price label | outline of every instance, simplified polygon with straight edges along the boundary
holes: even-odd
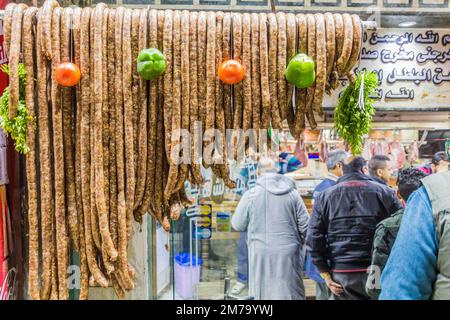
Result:
[[[230,222],[231,214],[230,212],[217,212],[216,217],[216,231],[219,232],[230,232],[231,230],[231,226]]]
[[[196,210],[192,210],[189,214],[195,214],[196,218],[193,227],[193,232],[192,232],[194,239],[204,239],[209,240],[212,236],[212,205],[208,204],[203,204],[196,206]]]

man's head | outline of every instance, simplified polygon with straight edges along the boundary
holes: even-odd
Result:
[[[391,177],[392,173],[392,166],[390,158],[384,155],[375,155],[369,162],[369,172],[371,176],[377,177],[388,183]]]
[[[366,165],[366,161],[363,157],[359,156],[355,157],[356,156],[350,156],[346,158],[345,159],[343,163],[343,173],[346,174],[355,173],[359,173],[364,174],[364,168]]]
[[[442,151],[434,154],[434,155],[431,162],[431,168],[433,173],[436,173],[448,171],[450,162],[449,158],[446,152]]]
[[[337,149],[329,153],[326,163],[328,171],[338,177],[342,176],[343,174],[343,164],[344,160],[348,157],[348,153],[341,149]]]
[[[413,168],[408,168],[399,172],[397,182],[398,190],[397,195],[406,203],[412,193],[418,189],[422,185],[421,180],[428,175],[420,170]]]
[[[258,176],[262,175],[266,173],[276,173],[277,171],[276,164],[274,160],[272,158],[264,156],[261,156],[259,159],[257,169],[257,174]]]

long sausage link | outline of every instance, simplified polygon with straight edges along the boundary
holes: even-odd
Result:
[[[249,13],[244,13],[242,21],[243,21],[242,44],[242,62],[245,68],[245,76],[243,80],[243,113],[242,128],[244,132],[245,139],[241,142],[243,143],[242,147],[246,147],[248,140],[247,131],[251,129],[252,119],[252,91],[251,85],[252,81],[251,60],[251,17]]]
[[[235,182],[230,179],[230,170],[228,160],[229,154],[228,156],[229,151],[227,143],[227,129],[232,129],[233,123],[232,115],[231,86],[227,85],[223,85],[223,110],[219,112],[218,116],[219,118],[219,123],[223,125],[221,129],[223,137],[222,136],[223,142],[223,164],[221,167],[222,174],[221,175],[224,182],[227,187],[231,188],[235,188]],[[231,26],[232,18],[230,13],[225,13],[223,20],[223,30],[222,43],[223,49],[222,56],[222,60],[228,59],[230,58],[231,40]]]
[[[190,105],[190,81],[189,66],[190,62],[189,57],[189,11],[183,11],[181,15],[181,64],[180,62],[181,70],[181,129],[189,131],[190,125],[190,117],[189,113]],[[182,162],[179,168],[179,177],[174,192],[178,191],[182,188],[184,188],[184,183],[188,176],[188,164],[190,160],[190,145],[188,149],[183,148],[182,155]],[[182,137],[182,139],[186,139],[188,137]]]
[[[287,119],[286,106],[287,105],[286,98],[286,83],[284,74],[286,66],[286,53],[287,45],[286,22],[286,17],[284,13],[280,12],[276,14],[278,25],[278,41],[277,72],[278,94],[278,99],[280,114],[283,121]]]
[[[11,37],[12,17],[13,13],[15,8],[16,8],[17,4],[13,2],[9,2],[6,6],[4,10],[3,21],[3,30],[4,38],[3,47],[5,54],[6,52],[6,56],[10,56],[9,50],[11,42]]]
[[[132,82],[131,86],[132,98],[132,107],[133,139],[134,161],[134,172],[135,176],[134,178],[135,188],[132,206],[134,216],[136,221],[140,222],[141,218],[134,210],[136,207],[136,197],[139,169],[139,130],[140,132],[139,123],[139,118],[140,110],[142,105],[141,100],[139,82],[140,84],[140,77],[137,71],[137,65],[136,60],[139,54],[139,34],[140,12],[139,8],[132,10],[131,37],[131,62]]]
[[[223,20],[223,39],[222,37],[223,50],[222,61],[226,60],[231,58],[231,52],[232,46],[231,39],[232,17],[231,13],[225,13]],[[223,92],[224,99],[224,103],[225,123],[226,129],[232,129],[233,127],[232,121],[233,122],[231,89],[231,85],[224,85],[224,94]]]
[[[337,62],[342,53],[343,49],[344,37],[344,24],[342,14],[333,14],[334,21],[335,27],[335,41],[336,49],[334,65],[332,73],[330,79],[330,83],[331,89],[336,89],[339,84],[339,76],[337,68]]]
[[[48,60],[52,60],[52,45],[51,41],[52,37],[51,38],[52,22],[52,13],[55,8],[59,6],[58,2],[55,0],[46,0],[40,10],[40,14],[39,18],[42,22],[42,27],[41,31],[43,40],[41,44],[41,50],[43,51],[44,55]]]
[[[89,269],[98,284],[104,287],[108,286],[108,282],[98,266],[95,255],[95,246],[93,238],[91,222],[91,215],[92,211],[91,204],[91,179],[90,142],[91,138],[90,127],[90,108],[91,94],[90,85],[92,74],[92,70],[90,65],[89,50],[89,46],[81,44],[90,43],[90,24],[92,11],[89,7],[83,9],[80,34],[80,70],[83,75],[81,79],[81,101],[80,105],[81,109],[80,142],[81,162],[81,181],[84,225],[84,239],[79,239],[85,242],[87,263]]]
[[[215,80],[216,70],[215,65],[216,33],[216,14],[213,12],[208,12],[207,17],[207,32],[206,55],[206,103],[205,136],[203,144],[204,148],[203,167],[208,168],[213,163],[214,149],[214,144],[211,143],[214,136],[215,112],[216,99],[215,98]],[[210,142],[208,150],[206,148]]]
[[[117,251],[114,247],[110,234],[107,208],[107,202],[105,188],[104,161],[103,160],[103,113],[104,83],[108,80],[103,78],[104,74],[103,49],[103,44],[105,41],[106,35],[103,26],[106,21],[104,13],[105,8],[103,4],[98,4],[94,10],[94,71],[94,89],[95,93],[94,100],[94,145],[95,189],[96,206],[98,215],[99,227],[102,243],[111,260],[115,261],[118,255]]]
[[[136,188],[135,203],[134,209],[137,209],[142,202],[146,186],[146,176],[148,160],[147,155],[147,111],[148,107],[147,94],[147,82],[143,78],[139,77],[139,92],[140,96],[139,103],[139,122],[138,126],[139,130],[138,157],[138,168]],[[147,9],[143,9],[140,11],[139,30],[139,37],[138,50],[140,51],[147,48],[147,35],[148,25]],[[141,216],[143,213],[136,211],[135,219],[142,220]]]
[[[116,9],[115,24],[115,58],[116,62],[115,75],[115,83],[116,99],[115,103],[116,113],[116,135],[115,133],[116,145],[117,191],[118,231],[118,257],[119,271],[127,289],[132,288],[134,284],[132,280],[129,276],[127,254],[128,238],[127,207],[125,197],[125,186],[124,141],[123,137],[124,131],[124,107],[123,62],[123,44],[124,18],[125,10],[122,6]],[[128,13],[127,23],[130,23],[130,14]]]
[[[155,155],[157,110],[156,108],[157,100],[157,85],[158,79],[149,83],[148,113],[147,132],[147,160],[145,190],[142,202],[138,209],[139,213],[142,215],[149,211],[154,216],[154,211],[152,205],[154,201],[155,185],[155,174],[156,160]],[[158,34],[157,21],[157,10],[151,9],[148,15],[148,21],[149,29],[148,33],[149,47],[158,48],[157,38]]]
[[[271,104],[271,124],[272,128],[278,130],[282,129],[282,122],[279,105],[278,96],[278,82],[277,78],[278,62],[277,56],[278,48],[278,24],[275,13],[268,14],[269,26],[269,55],[272,59],[269,59],[269,84]]]
[[[205,129],[205,125],[207,112],[206,105],[206,89],[207,85],[206,80],[206,54],[207,32],[207,16],[206,12],[202,11],[198,15],[198,39],[197,37],[198,45],[198,64],[197,62],[198,70],[198,93],[199,113],[199,117],[203,127],[203,132]]]
[[[223,167],[223,149],[222,145],[224,132],[222,131],[219,117],[219,113],[223,111],[223,88],[222,83],[218,77],[215,77],[215,100],[214,111],[215,115],[214,126],[214,146],[215,144],[214,153],[214,163],[211,167],[213,172],[216,177],[222,178],[223,170],[220,168]],[[216,15],[215,59],[215,66],[219,66],[221,62],[222,58],[222,54],[223,24],[223,12],[217,12]],[[224,118],[221,120],[224,121]]]
[[[108,42],[107,46],[108,58],[108,85],[109,99],[108,98],[109,117],[109,196],[110,200],[109,205],[109,210],[110,214],[109,225],[112,239],[114,247],[118,249],[118,223],[117,200],[117,178],[116,155],[116,141],[115,137],[116,127],[116,112],[115,108],[116,98],[116,86],[115,82],[116,64],[117,63],[115,53],[116,48],[115,45],[115,10],[110,10],[108,18],[108,27],[107,34]]]
[[[269,59],[267,30],[267,26],[268,22],[266,14],[262,13],[260,16],[260,21],[259,26],[260,32],[259,36],[260,58],[260,70],[261,78],[260,76],[261,86],[261,99],[262,103],[261,128],[267,132],[269,128],[270,124],[270,114],[271,102],[269,80]]]
[[[157,101],[156,114],[157,118],[156,125],[156,148],[155,152],[157,156],[156,159],[154,182],[155,193],[154,198],[154,207],[155,217],[159,222],[162,218],[163,213],[162,211],[164,199],[165,182],[163,174],[164,168],[164,164],[167,159],[164,140],[165,120],[164,108],[165,104],[164,100],[165,96],[163,88],[164,86],[165,79],[158,79],[157,84]],[[165,36],[164,32],[165,28],[165,11],[158,11],[157,42],[159,48],[163,48],[164,40]]]
[[[240,83],[233,85],[233,128],[235,133],[237,133],[242,129],[243,109],[243,84],[241,81]],[[242,15],[239,13],[233,13],[232,19],[233,29],[233,58],[241,62],[242,64]],[[241,137],[237,135],[237,137],[233,137],[233,141],[236,138],[238,139],[234,145],[233,152],[233,158],[236,159],[239,148]]]
[[[22,39],[22,24],[23,16],[27,5],[20,4],[20,5],[15,6],[12,16],[11,33],[10,37],[11,39],[10,47],[9,64],[9,86],[10,90],[9,99],[9,112],[8,117],[11,119],[15,117],[18,109],[20,93],[19,90],[19,63]]]
[[[343,33],[344,35],[341,55],[339,57],[337,63],[337,70],[340,76],[345,75],[346,67],[349,61],[351,54],[353,45],[353,24],[351,16],[348,14],[342,14],[343,22]]]
[[[110,174],[110,151],[109,147],[110,131],[110,115],[109,102],[110,98],[109,89],[110,78],[109,73],[111,63],[108,60],[108,25],[110,8],[104,8],[102,15],[101,35],[102,65],[102,126],[102,140],[103,166],[105,210],[108,223],[110,220]],[[102,251],[107,248],[102,244]],[[109,222],[108,224],[108,231],[109,229]],[[101,257],[106,260],[104,256]],[[106,264],[110,262],[105,262]]]
[[[308,38],[308,54],[315,62],[316,58],[316,25],[314,15],[309,14],[305,17],[307,18]],[[313,110],[313,102],[315,91],[315,83],[313,85],[307,88],[306,100],[306,104],[305,109],[308,120],[312,129],[317,126],[314,115]]]
[[[101,239],[98,222],[98,214],[95,195],[96,191],[95,184],[95,143],[94,139],[95,117],[95,98],[96,94],[94,87],[94,79],[95,75],[94,70],[94,59],[95,55],[94,50],[94,40],[95,16],[95,12],[93,9],[91,13],[90,32],[89,36],[91,45],[90,46],[89,60],[91,73],[90,80],[90,108],[90,124],[89,128],[90,132],[90,164],[91,162],[90,171],[90,195],[91,211],[90,215],[92,236],[95,244],[96,250],[100,251],[102,247],[101,244]]]
[[[60,30],[62,9],[58,7],[53,10],[52,17],[52,66],[53,70],[52,75],[51,90],[51,94],[53,129],[54,169],[55,185],[55,209],[56,239],[57,253],[56,257],[57,261],[58,289],[58,297],[63,300],[68,300],[67,278],[66,273],[68,262],[68,242],[66,230],[65,199],[64,153],[63,134],[63,119],[61,101],[61,89],[56,80],[55,69],[60,62]]]
[[[326,83],[326,74],[327,70],[326,63],[326,44],[325,25],[324,16],[321,14],[315,14],[316,28],[316,87],[313,100],[313,109],[318,112],[321,117],[323,113],[322,106],[323,97]]]
[[[296,18],[294,14],[289,13],[286,15],[287,37],[287,42],[286,63],[287,66],[291,58],[295,55],[297,48],[297,29]],[[286,111],[285,111],[290,132],[294,136],[296,135],[295,118],[295,112],[293,102],[294,85],[289,83],[286,81],[287,90],[286,99]]]
[[[191,143],[191,162],[190,167],[193,181],[197,184],[201,183],[203,179],[202,178],[199,162],[201,156],[198,150],[199,145],[198,132],[199,111],[199,104],[198,87],[199,89],[198,64],[197,57],[198,53],[197,49],[198,47],[197,38],[198,12],[190,12],[189,37],[189,50],[190,70],[189,70],[192,81],[190,83],[190,133],[193,140]]]
[[[29,151],[26,155],[26,169],[28,201],[28,228],[29,236],[28,247],[29,251],[28,268],[29,272],[28,279],[28,289],[30,296],[33,300],[39,300],[39,240],[38,201],[37,197],[38,193],[37,176],[36,147],[36,141],[35,137],[36,133],[34,123],[29,122],[27,129],[27,143],[29,147]],[[35,106],[34,91],[35,87],[34,64],[35,63],[33,55],[34,43],[34,35],[33,20],[38,10],[37,8],[31,7],[26,10],[23,20],[23,58],[26,75],[25,84],[25,100],[28,116],[34,119],[35,115]]]
[[[172,42],[173,40],[173,13],[170,9],[165,12],[164,26],[163,35],[164,35],[163,42],[163,51],[165,56],[166,62],[166,69],[164,73],[164,115],[165,137],[165,146],[166,156],[170,157],[171,145],[171,130],[172,108],[172,92],[173,62]]]
[[[52,233],[52,219],[54,207],[52,187],[52,177],[50,153],[50,140],[48,106],[47,87],[47,77],[48,79],[46,59],[41,50],[36,51],[37,64],[37,82],[38,104],[38,121],[40,172],[40,187],[41,209],[42,268],[41,275],[40,299],[46,300],[50,298],[51,282],[51,261],[53,254],[51,249]],[[39,19],[38,22],[36,36],[36,46],[39,47],[42,43],[43,39],[42,30],[42,20]]]
[[[331,94],[331,81],[330,77],[335,67],[336,45],[335,29],[334,16],[330,13],[325,13],[326,35],[326,70],[327,68],[326,75],[327,82],[326,86],[326,90],[327,94]]]
[[[251,70],[252,112],[252,130],[255,141],[255,149],[258,142],[259,136],[259,132],[261,124],[261,97],[260,74],[260,55],[259,32],[259,15],[256,13],[251,13],[251,63],[252,65]]]
[[[129,237],[131,233],[131,221],[135,195],[135,164],[134,143],[133,112],[132,85],[132,58],[131,35],[132,13],[132,9],[125,9],[123,25],[122,45],[123,55],[123,90],[124,112],[125,147],[126,186],[126,197],[127,219],[127,233]]]
[[[76,130],[75,135],[75,174],[77,219],[78,223],[80,262],[80,287],[79,300],[85,300],[88,298],[89,282],[89,272],[86,254],[86,243],[84,233],[84,215],[82,197],[82,190],[81,183],[82,179],[81,174],[81,101],[82,97],[81,90],[81,83],[78,83],[76,87],[76,115],[75,126]],[[72,22],[74,61],[80,67],[81,53],[81,44],[80,40],[81,30],[81,22],[82,8],[75,8],[73,11]]]
[[[175,189],[177,182],[177,178],[179,178],[178,158],[180,151],[180,134],[179,130],[181,127],[181,56],[180,52],[181,46],[181,14],[179,11],[175,11],[173,17],[173,73],[172,92],[172,103],[171,107],[172,111],[170,135],[172,148],[171,148],[169,156],[170,166],[167,182],[164,193],[164,201],[166,206],[168,206]],[[164,112],[166,112],[166,108],[164,108]],[[167,90],[166,85],[164,90]],[[168,128],[165,129],[167,133]]]
[[[362,43],[362,39],[363,33],[361,20],[360,20],[359,16],[354,14],[350,17],[352,18],[353,30],[354,30],[352,52],[344,72],[348,77],[352,83],[356,78],[353,70],[360,56]]]
[[[65,175],[66,182],[65,186],[67,198],[67,209],[68,227],[71,242],[75,250],[78,251],[79,245],[79,240],[78,221],[76,199],[74,156],[73,149],[74,151],[74,131],[73,133],[74,116],[72,104],[73,101],[72,96],[73,91],[72,88],[61,87],[62,101],[63,136],[64,150],[64,164],[66,176]],[[64,9],[63,10],[61,20],[61,62],[71,62],[70,50],[71,42],[70,33],[73,13],[73,9],[69,7]]]
[[[305,127],[306,101],[307,89],[302,89],[296,88],[296,105],[295,128],[295,139],[298,140]],[[308,29],[306,16],[303,14],[299,14],[296,16],[298,31],[298,39],[299,37],[298,46],[298,51],[301,53],[308,53]]]

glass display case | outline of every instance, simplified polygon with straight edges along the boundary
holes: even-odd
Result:
[[[232,174],[238,183],[236,189],[228,189],[221,179],[216,179],[211,169],[203,169],[204,183],[199,189],[187,182],[185,184],[186,193],[193,205],[182,212],[180,219],[172,222],[170,237],[170,284],[165,285],[165,290],[159,293],[158,299],[249,299],[246,287],[236,295],[231,294],[231,290],[239,277],[243,282],[247,282],[247,261],[246,234],[235,231],[231,225],[231,218],[244,190],[256,182],[256,167],[253,163],[242,166],[232,168]],[[161,246],[158,251],[165,251]]]

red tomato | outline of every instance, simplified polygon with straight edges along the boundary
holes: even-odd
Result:
[[[69,62],[65,62],[67,63],[62,63],[57,66],[55,70],[55,79],[58,84],[62,86],[69,87],[74,86],[79,82],[80,78],[80,72],[79,68],[76,64]]]
[[[236,84],[242,81],[245,75],[245,69],[242,64],[238,61],[234,59],[228,59],[230,60],[226,60],[220,64],[218,71],[218,76],[221,81],[227,84]]]

